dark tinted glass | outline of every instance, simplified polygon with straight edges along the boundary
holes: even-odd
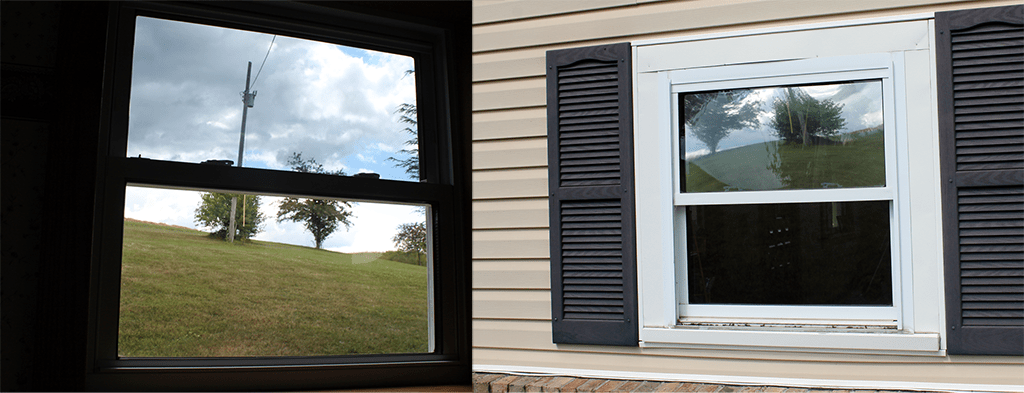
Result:
[[[687,261],[690,304],[811,305],[892,305],[892,289],[889,210],[889,201],[869,201],[712,206],[687,206]]]

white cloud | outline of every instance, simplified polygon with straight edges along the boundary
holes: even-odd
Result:
[[[198,192],[140,187],[126,187],[126,200],[124,212],[124,217],[145,221],[163,223],[191,228],[195,228],[194,219],[194,213],[201,200]]]
[[[704,156],[710,154],[710,150],[706,148],[702,149],[701,149],[693,151],[689,151],[685,153],[685,159],[688,160],[693,160]]]
[[[351,229],[343,233],[338,233],[334,235],[336,243],[328,246],[331,250],[348,253],[357,252],[381,252],[396,249],[392,238],[397,232],[397,227],[402,224],[424,220],[424,214],[417,210],[417,206],[373,203],[353,203],[353,211],[355,216]]]

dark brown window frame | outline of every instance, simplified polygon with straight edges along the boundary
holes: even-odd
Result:
[[[326,5],[291,3],[227,3],[170,3],[112,4],[109,11],[103,111],[99,141],[97,186],[90,294],[87,388],[105,390],[188,390],[311,389],[467,383],[470,375],[469,272],[468,77],[460,77],[458,69],[468,67],[468,57],[455,52],[454,48],[467,48],[452,25],[408,18],[391,12],[375,12],[365,5]],[[377,202],[430,204],[434,229],[434,291],[435,349],[433,353],[312,357],[184,358],[117,358],[117,333],[124,191],[129,184],[174,188],[203,189],[314,196]],[[135,19],[139,15],[291,36],[411,56],[416,60],[421,182],[396,181],[184,163],[125,157]]]

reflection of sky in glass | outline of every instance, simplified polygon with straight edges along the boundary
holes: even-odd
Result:
[[[799,87],[817,100],[830,100],[843,106],[842,116],[847,125],[838,134],[846,134],[882,125],[882,102],[881,83],[877,81],[831,84]],[[769,125],[772,114],[772,103],[785,96],[785,88],[777,87],[752,89],[749,95],[742,99],[741,103],[757,103],[759,126],[734,129],[718,143],[718,152],[748,145],[780,140]],[[686,130],[683,149],[686,159],[692,159],[710,154],[709,147]]]

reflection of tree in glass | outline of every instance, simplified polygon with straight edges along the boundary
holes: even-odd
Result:
[[[766,168],[775,174],[784,189],[811,189],[845,187],[869,187],[884,186],[884,134],[879,132],[881,125],[842,135],[838,133],[848,125],[843,118],[844,106],[829,99],[815,99],[802,88],[785,88],[780,97],[773,102],[768,124],[781,140],[765,144],[769,154]]]
[[[776,100],[773,104],[770,126],[775,130],[777,135],[787,143],[800,142],[803,146],[811,145],[836,144],[832,138],[846,125],[842,117],[843,105],[827,99],[819,100],[814,98],[801,88],[786,88],[784,97]]]
[[[749,99],[744,104],[745,98],[749,96],[752,90],[729,90],[724,91],[690,94],[684,94],[683,101],[684,122],[688,132],[706,145],[712,154],[717,152],[720,141],[729,135],[733,130],[745,127],[757,127],[759,123],[757,119],[759,103]]]
[[[352,217],[351,206],[349,202],[327,199],[312,199],[288,197],[281,201],[277,217],[278,222],[289,220],[295,222],[304,222],[305,228],[313,234],[316,249],[321,249],[324,240],[338,229],[339,224],[343,224],[347,228],[351,226],[350,218]],[[334,171],[326,171],[323,166],[311,158],[307,160],[302,159],[301,153],[293,153],[293,157],[288,162],[296,172],[336,175],[341,176],[345,175],[342,170]]]

